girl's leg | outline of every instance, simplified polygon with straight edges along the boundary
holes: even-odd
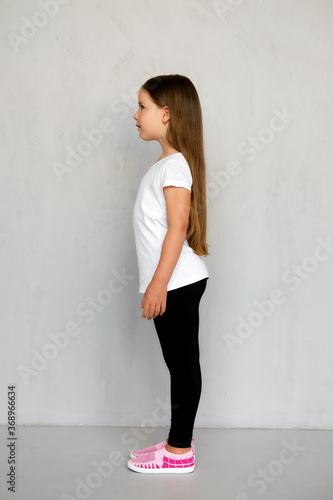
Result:
[[[156,318],[154,322],[161,345],[163,356],[170,373],[171,397],[171,426],[167,445],[177,448],[187,448],[191,447],[193,428],[201,393],[202,382],[199,358],[199,304],[206,287],[207,277],[204,280],[167,292],[167,305],[165,314]]]

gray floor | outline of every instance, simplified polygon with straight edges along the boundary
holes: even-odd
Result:
[[[16,428],[17,438],[15,445],[16,471],[16,493],[7,492],[6,475],[9,471],[8,458],[9,451],[6,426],[0,426],[2,444],[0,454],[1,478],[0,500],[12,499],[19,500],[72,500],[76,499],[103,500],[157,500],[176,499],[211,500],[333,500],[333,431],[305,430],[195,429],[196,470],[192,473],[183,475],[157,475],[139,474],[128,469],[126,465],[130,449],[146,447],[165,439],[167,435],[167,429],[152,429],[113,427],[37,427],[21,426]]]

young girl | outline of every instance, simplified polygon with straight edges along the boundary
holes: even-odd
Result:
[[[191,473],[195,467],[194,448],[192,434],[201,392],[201,374],[199,360],[199,302],[204,292],[209,275],[205,264],[200,256],[208,255],[206,239],[206,197],[202,118],[200,102],[195,86],[187,77],[179,75],[164,75],[149,79],[139,90],[139,108],[134,116],[140,137],[146,141],[157,140],[162,148],[162,154],[142,178],[134,208],[133,222],[140,281],[139,292],[144,294],[141,305],[143,318],[153,319],[165,361],[170,373],[171,383],[171,426],[168,439],[149,448],[133,451],[127,465],[132,471],[148,473]]]

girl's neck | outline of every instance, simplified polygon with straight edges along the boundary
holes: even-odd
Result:
[[[175,149],[170,146],[165,146],[167,147],[163,148],[163,152],[161,156],[159,157],[157,161],[159,161],[164,158],[173,154],[178,153],[179,153],[179,151]]]

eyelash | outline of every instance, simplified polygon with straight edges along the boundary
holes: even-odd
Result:
[[[139,106],[143,109],[144,109],[144,106],[142,105]]]

